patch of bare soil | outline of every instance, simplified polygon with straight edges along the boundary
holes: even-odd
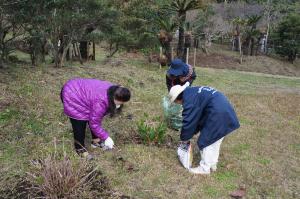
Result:
[[[275,75],[294,76],[300,77],[300,67],[295,64],[294,65],[288,62],[275,59],[265,56],[244,56],[242,65],[241,63],[240,65],[238,57],[228,55],[224,55],[219,53],[212,53],[207,55],[203,53],[198,53],[196,59],[196,66],[212,68],[223,69],[227,69],[243,71],[263,73]],[[194,60],[191,56],[189,60]]]

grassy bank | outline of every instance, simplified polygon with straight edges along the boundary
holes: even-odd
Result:
[[[96,156],[96,163],[104,174],[108,178],[113,189],[136,198],[229,198],[228,194],[242,185],[246,186],[248,198],[298,198],[300,187],[299,168],[300,158],[300,79],[216,69],[196,68],[198,77],[193,85],[209,85],[225,93],[233,104],[241,121],[241,128],[227,137],[222,144],[218,171],[209,177],[195,176],[188,173],[179,163],[176,156],[176,144],[179,139],[178,132],[168,130],[168,139],[169,145],[160,147],[136,144],[134,140],[138,134],[136,125],[145,112],[152,116],[162,116],[161,99],[166,94],[165,77],[165,69],[159,70],[157,66],[149,64],[139,57],[131,57],[127,55],[120,55],[116,58],[104,63],[104,56],[98,62],[91,62],[81,67],[77,64],[55,69],[51,66],[42,66],[35,68],[24,65],[1,70],[0,77],[0,125],[1,133],[0,154],[1,190],[16,183],[17,176],[21,176],[30,171],[29,161],[40,157],[44,157],[55,150],[62,151],[73,154],[73,139],[68,119],[62,113],[62,107],[59,96],[60,90],[64,82],[73,77],[85,77],[103,79],[129,87],[133,93],[133,97],[120,116],[112,119],[106,117],[104,125],[116,142],[117,149],[109,152],[93,151]],[[199,160],[199,155],[195,146],[194,163],[195,167]],[[55,141],[57,149],[53,146]]]

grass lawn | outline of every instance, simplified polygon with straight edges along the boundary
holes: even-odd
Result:
[[[56,151],[65,151],[73,156],[73,140],[70,124],[67,117],[63,115],[59,95],[62,85],[69,79],[75,77],[85,77],[102,79],[121,84],[130,88],[133,94],[132,100],[125,107],[123,113],[115,118],[105,118],[104,125],[115,141],[117,147],[113,152],[93,151],[96,156],[95,162],[109,180],[112,189],[129,196],[136,198],[229,198],[229,194],[241,185],[246,187],[246,198],[300,198],[300,78],[293,77],[282,77],[218,69],[196,68],[197,78],[193,85],[206,85],[214,87],[226,94],[234,106],[240,120],[241,126],[238,130],[226,137],[221,147],[220,160],[217,172],[209,176],[198,176],[189,174],[178,162],[176,154],[176,146],[179,139],[179,132],[167,130],[169,146],[148,146],[134,143],[134,139],[137,135],[137,123],[145,112],[152,117],[163,115],[161,101],[167,90],[165,84],[165,68],[159,70],[157,65],[150,64],[138,57],[130,57],[122,54],[104,64],[102,55],[99,61],[86,63],[82,67],[78,63],[61,68],[54,68],[50,66],[42,66],[34,68],[29,66],[12,66],[8,69],[2,69],[0,75],[0,173],[0,197],[8,187],[14,187],[19,177],[24,175],[32,169],[29,162],[34,159],[45,157],[50,153]],[[194,166],[198,164],[200,156],[195,146],[194,153]],[[90,142],[89,134],[86,142]]]

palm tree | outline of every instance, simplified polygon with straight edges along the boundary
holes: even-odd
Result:
[[[243,58],[242,47],[241,40],[242,30],[243,28],[247,22],[246,20],[239,17],[237,17],[232,21],[235,26],[235,48],[237,48],[240,54],[240,65],[242,62],[242,56]]]
[[[177,18],[176,19],[179,31],[179,37],[177,49],[177,54],[178,58],[185,60],[184,51],[184,33],[185,29],[184,28],[186,17],[186,13],[191,10],[204,8],[206,0],[173,0],[171,3],[166,9],[171,10],[169,11],[174,12],[177,14]]]
[[[176,23],[173,22],[171,18],[165,17],[159,17],[157,21],[158,25],[159,25],[160,29],[158,36],[160,42],[162,46],[164,52],[163,53],[167,59],[167,63],[170,63],[171,61],[171,53],[172,55],[171,48],[171,42],[173,38],[173,32],[176,28]]]
[[[246,42],[245,42],[247,45],[247,54],[252,56],[253,54],[254,56],[254,46],[256,42],[257,38],[258,37],[260,33],[256,28],[257,24],[262,17],[261,15],[252,15],[254,16],[249,16],[247,19],[247,23],[248,29],[246,31]]]

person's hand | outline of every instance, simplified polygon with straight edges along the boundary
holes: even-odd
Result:
[[[188,141],[182,141],[179,143],[184,144],[189,144],[190,142],[190,140],[186,140]]]
[[[113,149],[114,147],[114,142],[109,136],[104,142],[104,147],[107,149]]]

